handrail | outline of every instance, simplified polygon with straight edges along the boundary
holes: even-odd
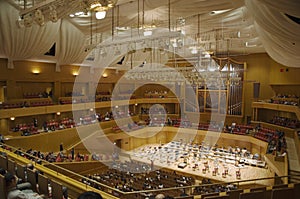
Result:
[[[8,155],[8,157],[12,158],[18,162],[20,162],[27,165],[28,164],[33,163],[34,166],[40,171],[49,176],[56,178],[56,180],[60,181],[75,187],[75,188],[85,190],[84,187],[88,187],[88,186],[76,180],[70,178],[52,169],[51,170],[43,165],[45,163],[49,165],[49,164],[70,174],[74,176],[92,181],[94,180],[92,180],[86,177],[82,176],[77,173],[71,171],[52,163],[36,157],[32,155],[22,151],[22,153],[29,157],[33,158],[33,161],[23,157],[8,150],[2,147],[6,147],[10,149],[14,149],[16,151],[20,151],[20,150],[10,146],[3,144],[1,149],[4,152]],[[119,190],[104,184],[95,181],[93,182],[101,186],[113,191],[120,192]],[[108,194],[104,192],[99,190],[100,193],[105,195]],[[37,163],[38,159],[42,163],[40,164]]]
[[[57,165],[38,158],[24,152],[23,153],[32,158],[33,158],[35,167],[39,170],[50,176],[60,180],[60,181],[75,187],[75,188],[84,190],[85,189],[95,189],[91,187],[76,180],[70,178],[52,169],[47,168],[41,164],[36,164],[37,159],[43,163],[51,164],[53,166],[81,179],[85,179],[107,189],[111,192],[113,191],[122,195],[137,194],[141,193],[160,192],[173,190],[177,190],[179,187],[174,187],[158,189],[150,190],[144,190],[129,192],[124,192],[122,191],[88,178],[84,176],[79,175],[79,174],[66,169]],[[222,185],[235,184],[239,185],[246,182],[254,182],[258,181],[275,179],[282,178],[287,178],[291,177],[300,176],[300,175],[297,174],[293,175],[289,175],[272,177],[243,180],[234,181],[230,182],[221,182],[209,184],[199,185],[195,185],[183,186],[179,189],[185,189],[215,185]],[[8,156],[23,163],[32,163],[32,161],[25,158],[3,148],[13,149],[19,151],[21,150],[9,146],[3,143],[2,151],[7,153]],[[99,190],[100,193],[104,195],[111,194]],[[113,196],[109,196],[109,198],[118,198]]]

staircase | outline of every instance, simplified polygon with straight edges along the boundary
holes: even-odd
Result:
[[[292,183],[300,183],[300,163],[299,165],[298,153],[300,153],[300,151],[297,151],[294,140],[293,138],[286,137],[287,149],[288,153],[289,169],[289,175],[299,175],[299,176],[296,176],[290,177],[289,181]]]

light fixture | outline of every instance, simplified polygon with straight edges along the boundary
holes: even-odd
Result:
[[[24,27],[31,27],[34,22],[40,26],[44,25],[47,21],[57,22],[58,20],[67,16],[74,17],[88,17],[91,13],[95,13],[97,19],[101,19],[105,18],[107,11],[112,8],[117,4],[117,0],[86,0],[88,1],[54,0],[56,1],[50,0],[52,1],[34,1],[34,6],[32,7],[26,5],[25,0],[24,5],[20,5],[21,11],[19,12],[21,20],[19,23],[19,27],[24,24]]]
[[[106,11],[104,10],[102,11],[96,11],[95,15],[96,19],[104,19],[106,15]]]
[[[108,74],[107,73],[103,73],[102,77],[107,78],[108,76]]]
[[[73,73],[73,77],[74,75],[75,77],[79,75],[79,72],[77,71],[73,71],[72,75]]]
[[[45,23],[45,19],[43,14],[41,10],[39,9],[37,9],[34,14],[34,19],[37,24],[41,26],[43,26]]]
[[[106,15],[106,11],[113,7],[114,7],[117,2],[117,0],[101,0],[103,1],[98,2],[100,1],[94,1],[90,6],[90,10],[95,12],[95,15],[96,19],[100,19],[98,20],[104,19]]]
[[[56,115],[58,115],[58,116],[62,114],[59,112],[57,112]]]
[[[145,29],[144,34],[144,36],[151,36],[152,34],[152,30],[150,29]]]
[[[15,117],[10,117],[10,120],[13,121],[15,120]]]
[[[49,8],[50,12],[49,15],[49,19],[53,22],[57,22],[58,21],[57,12],[55,9],[57,8],[54,6],[50,6]]]
[[[195,47],[194,46],[191,50],[192,55],[193,54],[197,54],[198,52],[197,48]]]
[[[231,10],[232,9],[225,9],[223,10],[219,10],[211,11],[210,14],[211,15],[221,14],[227,12]]]
[[[38,69],[33,69],[32,72],[34,75],[38,75],[40,72],[40,70]]]

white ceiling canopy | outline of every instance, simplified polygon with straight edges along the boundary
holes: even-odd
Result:
[[[27,0],[25,6],[24,1],[16,0],[9,0],[10,4],[19,9],[19,15],[24,18],[25,15],[33,11],[40,10],[37,14],[43,15],[46,23],[56,23],[56,21],[62,19],[67,21],[72,24],[87,38],[86,45],[93,47],[100,46],[102,41],[113,40],[125,37],[132,37],[133,32],[141,35],[149,34],[158,29],[167,29],[170,31],[179,31],[187,37],[193,38],[196,43],[191,43],[189,47],[200,46],[206,50],[212,52],[216,55],[221,55],[232,56],[266,52],[276,61],[290,67],[300,67],[300,57],[298,53],[300,49],[300,25],[295,22],[286,16],[286,14],[298,18],[300,17],[300,2],[297,0],[280,0],[276,1],[266,0],[186,0],[125,0],[111,1],[101,0],[97,1],[83,0]],[[95,10],[90,9],[91,4],[96,2],[105,3],[112,3],[113,6],[106,10],[106,15],[104,19],[96,19]],[[51,20],[53,17],[53,9],[56,13],[57,20]],[[75,12],[83,11],[83,15],[74,15]],[[39,23],[42,27],[45,24]]]

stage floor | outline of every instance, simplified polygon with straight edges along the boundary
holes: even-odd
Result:
[[[145,145],[134,150],[129,154],[132,160],[143,162],[152,165],[156,169],[164,168],[169,169],[190,175],[194,175],[196,177],[204,178],[208,178],[214,181],[223,182],[230,182],[255,179],[260,178],[274,177],[274,172],[271,171],[267,166],[263,168],[246,164],[236,164],[234,160],[227,159],[223,157],[216,157],[209,154],[205,154],[198,152],[196,156],[194,151],[187,147],[183,148],[182,146],[173,148],[174,144],[170,145],[170,143],[166,145],[153,144],[149,145]],[[269,186],[273,184],[273,180],[261,180],[259,181],[243,182],[239,184],[258,184],[265,185]],[[236,173],[238,170],[240,173],[240,179],[238,179]]]

